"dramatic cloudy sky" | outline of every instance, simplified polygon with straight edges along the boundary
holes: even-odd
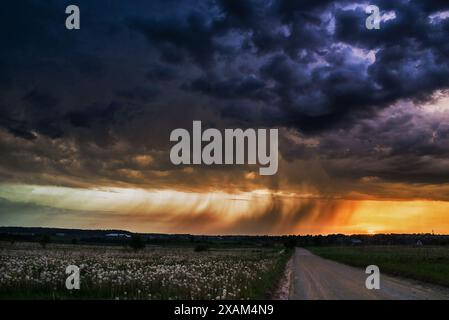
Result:
[[[153,232],[230,233],[431,232],[449,233],[449,34],[449,2],[441,0],[374,0],[367,2],[315,0],[210,0],[118,1],[10,0],[1,2],[0,18],[0,225],[13,225],[114,228]],[[225,128],[279,128],[279,172],[273,176],[259,176],[257,166],[175,166],[170,163],[170,132],[176,128],[191,128],[193,120],[201,120],[204,127]],[[81,11],[81,30],[65,30],[65,6],[77,4]],[[380,29],[367,30],[365,7],[370,4],[378,5],[382,15]]]

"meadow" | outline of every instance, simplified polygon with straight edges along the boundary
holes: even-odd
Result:
[[[281,275],[291,253],[281,248],[219,248],[195,253],[193,247],[178,247],[149,246],[137,252],[129,248],[117,246],[98,246],[51,244],[44,248],[35,243],[11,243],[3,242],[0,246],[0,298],[22,298],[59,299],[75,298],[90,299],[242,299],[265,298]],[[80,266],[81,282],[81,290],[66,290],[65,285],[65,270],[68,265]]]
[[[322,257],[358,267],[366,268],[366,266],[373,264],[378,266],[381,272],[389,274],[411,278],[449,287],[449,246],[415,246],[365,246],[355,247],[329,246],[327,247],[308,247],[312,252]]]

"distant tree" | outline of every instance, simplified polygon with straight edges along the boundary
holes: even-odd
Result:
[[[73,245],[77,245],[79,241],[78,240],[77,238],[73,238],[71,241],[71,242]]]
[[[141,235],[134,234],[131,239],[130,243],[129,244],[131,248],[132,248],[136,251],[140,250],[144,248],[145,248],[145,243],[141,237],[139,236]]]
[[[46,248],[46,247],[50,241],[50,236],[47,234],[42,235],[39,239],[39,242],[42,247],[45,248]]]
[[[297,242],[295,238],[292,238],[288,239],[288,240],[284,242],[284,246],[288,249],[292,249],[296,247],[297,246]]]
[[[318,236],[314,236],[313,239],[313,243],[314,245],[321,246],[323,243],[323,238],[325,238],[321,235],[316,235]]]

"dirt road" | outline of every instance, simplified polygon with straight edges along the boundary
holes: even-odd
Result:
[[[352,267],[319,257],[306,250],[301,248],[297,248],[293,260],[293,265],[290,295],[290,299],[383,299],[397,299],[401,300],[424,299],[449,299],[449,289],[422,283],[417,281],[401,279],[385,275],[381,273],[379,290],[368,290],[365,286],[365,281],[368,275],[365,274],[365,270]]]

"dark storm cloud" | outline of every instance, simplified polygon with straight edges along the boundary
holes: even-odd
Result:
[[[198,65],[210,65],[213,61],[213,55],[216,50],[213,41],[214,30],[208,24],[204,16],[196,14],[192,14],[182,20],[177,19],[160,21],[156,20],[134,20],[130,22],[130,27],[142,32],[151,44],[160,45],[162,48],[164,44],[171,44],[176,46],[180,53],[184,52],[189,54]]]
[[[146,73],[146,77],[148,80],[155,81],[167,81],[174,80],[176,77],[176,73],[175,69],[169,66],[161,65],[162,64],[157,64],[153,66],[152,66],[148,72]]]
[[[327,1],[316,2],[302,1],[283,1],[257,6],[248,0],[237,3],[224,1],[217,5],[222,14],[217,14],[211,9],[208,16],[205,12],[175,20],[149,20],[145,22],[135,22],[133,27],[142,32],[152,44],[160,45],[166,43],[186,51],[199,66],[208,69],[207,73],[183,87],[221,99],[266,99],[266,103],[277,105],[279,116],[270,125],[280,125],[293,126],[304,131],[319,131],[337,126],[349,126],[361,117],[373,115],[380,109],[400,99],[414,99],[425,100],[433,90],[447,87],[449,83],[449,65],[445,56],[447,48],[444,40],[448,35],[447,20],[434,24],[430,23],[429,14],[446,8],[440,2],[424,5],[417,2],[399,1],[394,4],[381,1],[372,3],[395,12],[396,18],[383,22],[380,31],[365,29],[366,14],[361,8],[347,9],[343,6],[349,2],[331,3]],[[219,66],[210,63],[224,59],[230,59],[238,63],[238,57],[221,48],[216,39],[232,31],[239,33],[245,42],[233,46],[242,55],[246,54],[248,49],[243,43],[256,50],[256,58],[263,54],[266,58],[251,77],[251,85],[246,87],[249,74],[242,73],[224,77],[216,77]],[[374,62],[363,61],[354,62],[354,49],[378,51]],[[271,87],[263,86],[266,78],[273,82]],[[335,33],[333,33],[331,23],[335,19]],[[263,95],[253,93],[259,89],[263,89]],[[269,53],[278,55],[274,58],[269,57]],[[259,122],[261,118],[254,118],[253,122]]]
[[[33,90],[29,92],[23,97],[23,100],[32,104],[33,104],[36,109],[49,108],[53,108],[59,103],[58,99],[48,94],[36,91],[37,90]]]
[[[438,13],[449,8],[445,1],[372,1],[383,13],[394,12],[394,17],[381,22],[381,30],[366,30],[364,9],[349,1],[298,1],[286,0],[264,1],[135,1],[78,1],[82,14],[81,31],[69,31],[64,28],[66,1],[26,1],[8,3],[7,10],[0,10],[0,35],[2,39],[0,55],[0,120],[2,149],[10,153],[2,158],[0,175],[6,179],[38,182],[45,172],[66,178],[61,184],[84,183],[91,177],[92,183],[116,181],[120,183],[187,184],[192,180],[187,173],[169,164],[167,154],[169,147],[168,137],[171,130],[178,127],[189,128],[192,120],[202,120],[206,126],[225,127],[283,127],[298,133],[306,143],[293,144],[286,136],[281,136],[281,154],[288,161],[308,159],[320,154],[327,172],[338,177],[357,180],[367,176],[375,176],[385,180],[443,182],[447,175],[429,171],[431,167],[442,168],[448,151],[446,138],[448,130],[436,121],[428,123],[409,112],[388,121],[378,115],[389,110],[398,101],[428,102],[435,90],[446,90],[449,85],[449,19],[438,18]],[[231,186],[245,174],[246,168],[232,173]],[[153,158],[143,167],[135,162],[144,154]],[[410,165],[409,170],[401,170],[401,159]]]
[[[264,100],[269,99],[269,92],[266,91],[265,83],[261,80],[251,76],[242,78],[228,79],[220,81],[210,82],[210,79],[204,78],[199,78],[192,82],[190,86],[184,87],[185,89],[213,96],[224,100],[229,99],[252,99],[256,100],[259,99]]]

